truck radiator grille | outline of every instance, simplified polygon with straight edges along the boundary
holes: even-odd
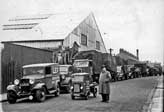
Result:
[[[80,84],[74,84],[74,92],[80,92]]]

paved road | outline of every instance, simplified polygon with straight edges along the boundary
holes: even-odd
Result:
[[[137,112],[141,112],[143,109],[143,105],[144,107],[149,105],[147,101],[148,97],[150,97],[150,94],[153,89],[157,84],[157,77],[146,77],[144,78],[140,78],[123,81],[122,81],[111,83],[111,91],[112,89],[111,96],[111,100],[109,103],[105,103],[101,102],[100,103],[101,99],[100,95],[97,96],[97,98],[91,98],[88,100],[79,99],[77,100],[71,100],[71,98],[69,94],[61,94],[60,97],[52,97],[48,98],[45,102],[41,103],[37,103],[27,100],[20,101],[15,104],[8,104],[7,102],[3,102],[2,104],[3,110],[5,112],[65,112],[83,112],[81,111],[90,112]]]

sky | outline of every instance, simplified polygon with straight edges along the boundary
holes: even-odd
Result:
[[[18,16],[38,14],[43,14],[77,12],[83,11],[84,12],[93,12],[95,16],[97,23],[104,41],[107,49],[112,48],[114,54],[118,54],[120,47],[136,55],[136,49],[139,49],[139,56],[140,60],[148,60],[154,62],[159,62],[164,63],[164,33],[163,29],[164,25],[164,0],[1,0],[0,9],[0,41],[8,40],[12,39],[3,35],[2,26],[8,19]]]

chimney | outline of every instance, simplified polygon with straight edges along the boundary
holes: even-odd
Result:
[[[111,48],[108,50],[110,51],[110,55],[112,55],[112,53],[113,49]]]
[[[139,59],[139,49],[136,49],[136,54],[138,61]]]
[[[122,47],[121,49],[120,47],[119,53],[122,53],[123,51]]]

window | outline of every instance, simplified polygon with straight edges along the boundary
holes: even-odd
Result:
[[[88,61],[75,61],[73,65],[76,67],[88,67],[89,63]]]
[[[100,42],[98,41],[96,41],[96,49],[100,50]]]
[[[28,75],[39,74],[43,74],[44,73],[44,69],[41,67],[34,67],[30,68],[24,68],[23,71],[23,75]]]
[[[87,35],[83,34],[81,34],[81,44],[87,46]]]
[[[75,81],[82,82],[83,82],[84,76],[80,76],[76,75],[72,77],[72,81],[77,82]]]
[[[60,69],[56,66],[53,66],[52,70],[53,74],[58,73],[58,69]]]
[[[60,74],[68,74],[68,67],[62,66],[59,67]]]
[[[51,74],[51,67],[46,67],[45,70],[45,74]]]

